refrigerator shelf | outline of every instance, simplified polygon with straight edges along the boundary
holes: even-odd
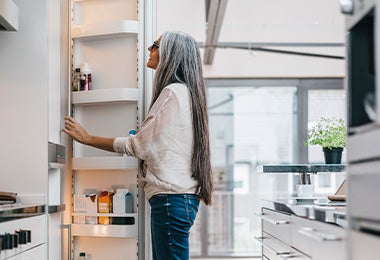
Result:
[[[137,218],[134,225],[109,225],[75,224],[71,224],[71,231],[73,236],[80,236],[101,237],[116,237],[123,238],[132,237],[137,238],[138,233],[138,229]]]
[[[99,213],[91,214],[83,212],[75,212],[70,215],[75,216],[81,216],[98,217],[103,217],[101,216],[110,217],[133,217],[137,218],[138,214],[136,213],[126,213],[122,214],[112,213]]]
[[[137,36],[138,32],[138,21],[130,20],[123,20],[121,21],[115,21],[103,23],[95,24],[77,25],[72,28],[72,39],[85,40],[97,40],[118,38],[127,37]]]
[[[113,169],[137,169],[138,165],[138,159],[133,157],[123,156],[110,156],[106,157],[80,157],[72,158],[72,166],[73,170],[92,170]]]
[[[114,88],[112,89],[101,89],[85,91],[80,91],[72,92],[72,104],[76,105],[97,104],[113,102],[138,102],[138,88]]]

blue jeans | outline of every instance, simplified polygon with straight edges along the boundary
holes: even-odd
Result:
[[[189,260],[189,239],[190,229],[194,222],[199,206],[199,200],[197,196],[193,194],[159,194],[153,196],[149,201],[151,208],[151,234],[152,238],[153,260]]]

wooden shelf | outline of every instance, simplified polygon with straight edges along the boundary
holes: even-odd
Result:
[[[137,169],[138,165],[138,159],[133,157],[123,156],[111,156],[107,157],[80,157],[72,158],[72,162],[73,170],[92,170],[113,169]]]
[[[138,102],[138,88],[115,88],[113,89],[103,89],[84,91],[78,91],[72,92],[72,104],[77,105],[95,104],[99,104],[113,102]]]
[[[120,238],[133,237],[137,238],[138,234],[138,229],[137,218],[134,225],[100,225],[94,224],[96,225],[90,224],[71,224],[71,231],[73,236],[80,236],[103,237],[118,237]]]
[[[73,39],[84,40],[97,40],[127,37],[137,36],[138,32],[138,21],[128,20],[124,20],[122,21],[118,21],[95,24],[77,25],[72,28],[72,33],[71,35]]]

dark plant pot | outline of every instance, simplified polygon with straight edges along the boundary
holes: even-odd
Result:
[[[341,164],[341,160],[343,149],[344,148],[339,147],[337,148],[323,148],[324,155],[325,159],[325,163],[328,164]]]

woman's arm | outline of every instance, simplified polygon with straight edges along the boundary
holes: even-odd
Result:
[[[83,144],[87,145],[104,150],[114,152],[113,145],[114,139],[116,138],[110,138],[98,136],[94,136],[89,134],[88,133],[81,124],[78,123],[74,118],[70,116],[66,116],[65,119],[65,128],[61,130],[67,134],[71,137],[76,141]]]

